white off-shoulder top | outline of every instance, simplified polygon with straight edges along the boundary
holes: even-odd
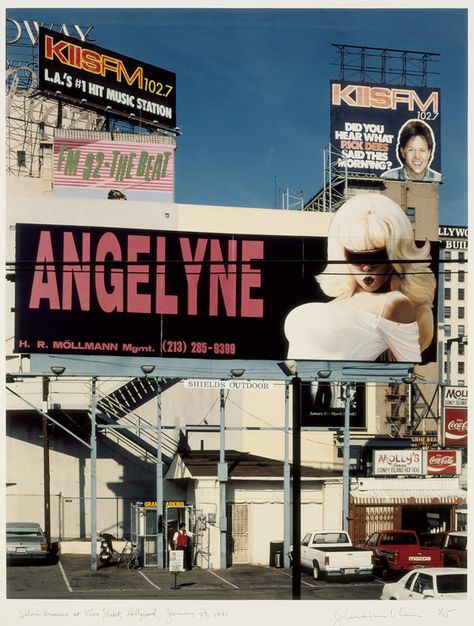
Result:
[[[398,323],[387,319],[382,316],[387,301],[394,292],[389,292],[378,315],[349,305],[334,301],[329,303],[307,303],[293,309],[286,318],[284,325],[284,331],[289,344],[287,358],[306,360],[341,360],[374,361],[389,348],[397,362],[421,362],[419,339],[419,331],[417,322],[407,323]]]

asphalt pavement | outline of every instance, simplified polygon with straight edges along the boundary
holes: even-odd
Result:
[[[7,599],[99,599],[133,600],[140,599],[263,600],[273,599],[292,600],[292,569],[247,565],[236,565],[224,570],[203,570],[195,568],[191,571],[179,573],[176,577],[167,570],[159,570],[151,566],[131,571],[124,567],[118,568],[112,563],[95,571],[90,570],[90,558],[85,555],[62,555],[59,563],[52,565],[28,564],[8,566],[7,575]],[[310,572],[303,571],[301,578],[301,600],[370,600],[379,599],[383,582],[377,579],[372,581],[356,579],[321,580],[315,581]]]

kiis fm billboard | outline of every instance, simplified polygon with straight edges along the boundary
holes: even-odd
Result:
[[[83,139],[54,137],[53,179],[54,195],[70,195],[107,198],[111,191],[116,190],[120,191],[122,199],[135,200],[149,200],[167,202],[174,202],[174,146],[169,144]]]
[[[261,359],[278,360],[284,358],[307,360],[428,362],[436,357],[436,339],[433,333],[421,331],[416,321],[404,324],[388,319],[385,309],[392,311],[401,294],[390,290],[389,282],[395,275],[386,259],[372,258],[370,274],[361,275],[359,253],[346,251],[350,259],[328,261],[328,241],[325,237],[222,234],[39,224],[16,224],[16,311],[15,349],[19,352],[78,354],[148,355],[158,357]],[[334,298],[327,295],[326,272],[335,268],[338,285],[341,277],[354,287],[354,297]],[[433,249],[430,269],[417,267],[416,275],[426,281],[434,280],[437,252]]]
[[[39,31],[39,90],[51,97],[61,98],[104,113],[108,113],[146,124],[169,128],[176,128],[176,77],[173,72],[139,61],[48,29],[41,27]]]
[[[343,171],[346,166],[349,173],[371,174],[390,180],[404,180],[426,182],[441,182],[440,133],[440,90],[435,88],[380,85],[335,80],[330,83],[330,115],[331,119],[330,142],[342,155],[337,160],[337,168]]]

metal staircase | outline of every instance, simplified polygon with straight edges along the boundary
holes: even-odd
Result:
[[[150,462],[156,462],[157,450],[157,434],[153,424],[135,412],[146,403],[156,398],[157,386],[156,380],[151,378],[133,378],[109,394],[101,397],[98,394],[96,419],[100,430],[106,436],[136,455],[140,455]],[[161,431],[161,444],[164,463],[170,463],[178,449],[178,440]],[[160,383],[162,393],[177,383],[180,379],[162,379]],[[100,428],[108,425],[119,425],[125,428]]]

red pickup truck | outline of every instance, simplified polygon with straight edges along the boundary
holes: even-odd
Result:
[[[384,530],[373,533],[367,541],[359,546],[372,550],[372,560],[375,572],[379,572],[383,578],[387,578],[396,573],[401,574],[406,571],[424,567],[443,567],[443,550],[438,547],[421,547],[416,531],[406,530]]]

